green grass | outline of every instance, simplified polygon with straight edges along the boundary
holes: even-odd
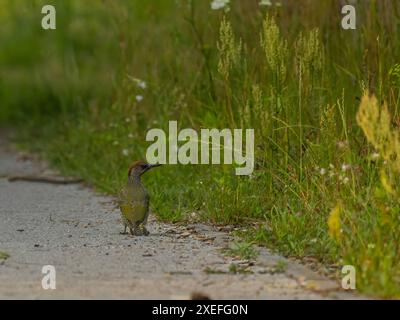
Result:
[[[10,256],[8,253],[0,251],[0,260],[5,260],[9,258]]]
[[[254,248],[254,244],[246,242],[233,242],[230,247],[224,250],[224,253],[230,256],[239,257],[240,259],[249,260],[255,259],[259,254],[259,252]]]
[[[277,262],[274,269],[274,272],[278,273],[282,273],[286,270],[287,266],[287,262],[283,260],[281,260]]]
[[[194,212],[203,220],[219,224],[235,224],[251,229],[249,241],[269,246],[288,256],[304,257],[311,256],[327,264],[353,264],[357,271],[357,288],[363,292],[386,297],[400,297],[399,197],[388,194],[382,186],[380,172],[383,160],[373,158],[374,150],[355,121],[363,91],[368,88],[380,101],[387,101],[394,127],[399,125],[400,74],[398,70],[400,42],[394,35],[399,34],[400,8],[396,1],[365,1],[357,5],[358,30],[342,31],[339,0],[282,1],[282,7],[259,8],[258,1],[232,1],[231,12],[211,11],[208,1],[109,1],[53,1],[57,9],[57,31],[40,30],[40,7],[46,1],[5,1],[1,2],[0,59],[0,122],[17,126],[20,146],[41,153],[64,173],[80,176],[101,190],[114,195],[126,180],[127,168],[133,160],[144,158],[148,145],[145,141],[146,131],[153,127],[167,128],[169,120],[178,120],[180,128],[254,128],[256,137],[256,168],[250,177],[235,177],[233,166],[164,166],[147,174],[144,180],[151,193],[153,209],[161,219],[172,221],[184,220]],[[328,226],[328,218],[340,203],[339,238]],[[147,89],[140,88],[132,78],[144,79]],[[137,94],[144,96],[141,102],[136,101]]]
[[[233,263],[232,262],[229,266],[229,272],[235,274],[251,274],[252,272],[249,267],[245,266],[243,266]]]

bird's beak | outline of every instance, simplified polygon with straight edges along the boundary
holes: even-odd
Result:
[[[163,165],[161,164],[148,164],[148,169],[149,169]]]

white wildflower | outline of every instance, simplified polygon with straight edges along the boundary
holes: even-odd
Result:
[[[128,136],[128,138],[133,139],[134,137],[135,136],[131,133],[129,133]]]
[[[124,156],[128,156],[129,154],[129,150],[127,149],[123,149],[122,152],[123,157]]]
[[[374,161],[375,160],[379,159],[380,155],[379,153],[375,152],[371,155],[371,157]]]
[[[341,168],[343,172],[349,171],[348,170],[352,167],[351,166],[350,164],[343,164]]]
[[[145,82],[141,80],[140,80],[137,85],[139,85],[137,86],[143,89],[146,89],[147,87],[147,86],[146,82]]]
[[[143,96],[141,95],[137,95],[135,98],[137,102],[141,102],[143,100]]]
[[[348,142],[346,141],[339,141],[338,143],[337,141],[337,146],[339,149],[343,149],[347,147],[348,146]]]
[[[261,6],[271,6],[272,4],[270,0],[261,0],[259,4]]]
[[[326,170],[325,168],[321,168],[319,173],[321,174],[319,175],[325,175],[327,171]]]
[[[349,178],[348,177],[344,177],[343,180],[343,184],[347,184],[349,182]]]
[[[134,82],[135,82],[138,87],[144,89],[148,88],[147,87],[147,86],[146,82],[140,79],[132,77],[133,76],[127,75],[129,79],[130,79]]]
[[[228,7],[230,0],[213,0],[211,3],[211,9],[214,10],[218,10],[222,9],[229,10],[229,7]]]

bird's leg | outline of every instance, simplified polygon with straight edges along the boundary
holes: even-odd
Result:
[[[143,220],[141,227],[142,225],[142,230],[144,235],[147,236],[151,233],[146,229],[145,225],[146,226],[149,215],[149,212],[148,212],[145,217],[144,222]]]
[[[133,236],[139,236],[143,235],[141,229],[140,231],[140,227],[138,223],[133,223],[133,226],[130,227],[130,234]]]
[[[127,231],[127,225],[124,225],[124,231],[119,233],[122,235],[126,235],[127,233],[126,229]]]
[[[142,226],[142,229],[143,235],[147,236],[151,233],[146,229],[145,224],[140,225]]]

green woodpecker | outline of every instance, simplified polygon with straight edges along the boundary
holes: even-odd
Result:
[[[128,173],[128,182],[122,189],[119,195],[119,204],[124,231],[122,234],[125,234],[128,227],[131,235],[148,235],[149,233],[145,227],[149,213],[149,195],[147,190],[141,182],[141,175],[153,167],[161,166],[158,164],[149,164],[143,161],[136,161],[130,167]]]

